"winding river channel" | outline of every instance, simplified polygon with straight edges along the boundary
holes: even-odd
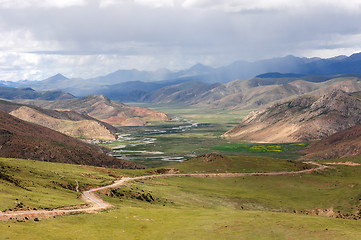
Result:
[[[118,139],[119,145],[112,148],[112,156],[126,160],[131,160],[137,162],[152,161],[181,162],[192,156],[192,154],[186,156],[172,155],[167,154],[161,151],[157,150],[157,137],[167,134],[175,134],[184,132],[192,129],[197,128],[203,124],[194,122],[190,120],[182,119],[184,120],[174,119],[174,124],[167,126],[149,126],[144,128],[139,128],[140,130],[133,133],[119,134]]]

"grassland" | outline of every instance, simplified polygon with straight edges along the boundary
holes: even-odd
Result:
[[[339,213],[343,216],[348,216],[359,219],[360,215],[360,201],[361,195],[359,191],[361,180],[357,178],[360,167],[349,168],[343,167],[322,172],[304,175],[264,176],[243,177],[235,178],[178,178],[158,179],[153,182],[136,182],[132,184],[133,188],[137,187],[145,191],[152,192],[153,195],[167,200],[172,203],[173,207],[182,207],[207,208],[214,209],[221,207],[237,210],[256,210],[282,212],[307,212],[310,214],[314,211],[322,210],[333,211],[333,217]]]
[[[308,143],[284,143],[280,144],[252,143],[229,143],[217,146],[213,146],[211,149],[223,154],[226,154],[249,155],[274,157],[288,159],[296,159],[302,155],[298,152],[306,147],[307,147]]]
[[[83,203],[78,197],[81,193],[81,191],[92,185],[105,185],[111,183],[115,177],[109,176],[109,172],[105,171],[98,171],[86,169],[83,167],[68,164],[50,163],[30,160],[12,159],[8,159],[0,158],[0,191],[1,195],[0,208],[1,211],[8,210],[24,209],[55,208],[74,205]]]
[[[187,154],[194,152],[197,154],[207,153],[213,150],[210,147],[227,143],[221,136],[226,131],[240,123],[243,117],[244,117],[252,110],[233,110],[211,109],[205,109],[200,107],[163,104],[165,105],[141,104],[137,104],[148,107],[155,110],[164,112],[173,118],[178,118],[191,120],[194,122],[201,123],[199,127],[190,130],[182,133],[159,135],[157,136],[157,143],[155,147],[158,151],[160,151],[171,154]],[[153,123],[153,126],[160,127],[160,131],[164,123],[158,123]]]
[[[295,171],[314,167],[314,166],[300,162],[296,161],[292,161],[283,159],[279,159],[267,157],[259,157],[237,156],[230,156],[224,157],[220,155],[212,154],[211,153],[210,157],[203,156],[195,158],[176,164],[167,166],[167,167],[179,169],[181,173],[198,173],[237,172],[272,172],[291,171]]]
[[[119,208],[113,211],[95,215],[83,214],[44,220],[37,222],[15,223],[0,223],[1,239],[77,239],[81,240],[110,239],[215,239],[268,239],[338,239],[360,239],[360,222],[350,220],[334,219],[315,216],[307,216],[285,213],[254,211],[235,211],[227,209],[187,209],[167,208],[156,206],[133,206],[129,203],[128,208]]]
[[[232,178],[206,178],[176,177],[164,179],[144,180],[128,183],[125,188],[117,190],[118,196],[103,195],[104,199],[114,205],[114,209],[96,214],[81,214],[57,217],[50,219],[43,219],[38,222],[31,221],[21,222],[0,222],[1,239],[190,239],[352,239],[359,239],[361,235],[361,222],[348,219],[339,219],[310,215],[314,209],[329,209],[350,216],[357,214],[361,196],[359,192],[361,181],[358,174],[361,167],[336,166],[326,171],[312,174],[281,176],[259,176]],[[60,174],[68,174],[65,178],[74,179],[83,171],[111,180],[108,172],[84,169],[83,167],[71,165]],[[63,163],[56,167],[51,163],[36,162],[30,161],[34,168],[41,169],[36,174],[39,179],[47,180],[49,172],[63,168]],[[269,165],[283,170],[284,160],[269,159]],[[254,158],[252,162],[267,169],[266,158]],[[154,202],[135,197],[142,193],[151,194]],[[238,163],[248,171],[253,167],[248,161]],[[18,165],[18,171],[13,173],[16,179],[24,170]],[[76,197],[77,193],[70,189],[73,193],[70,197]],[[19,188],[13,185],[10,189]]]
[[[19,159],[10,159],[0,158],[0,194],[1,198],[0,205],[0,211],[12,210],[43,209],[50,209],[81,204],[85,203],[78,198],[83,191],[91,186],[101,186],[110,184],[117,178],[124,176],[135,176],[147,174],[145,170],[133,170],[107,169],[97,167],[45,162]]]

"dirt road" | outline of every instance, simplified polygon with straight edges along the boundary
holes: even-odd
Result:
[[[0,221],[4,221],[14,219],[26,219],[45,218],[72,213],[89,212],[87,213],[96,212],[112,207],[112,205],[104,201],[93,193],[99,191],[112,188],[116,188],[122,185],[126,182],[140,179],[155,178],[178,177],[229,177],[252,176],[264,176],[287,175],[307,173],[316,171],[323,170],[328,167],[314,162],[307,162],[310,164],[318,166],[315,168],[305,170],[286,172],[280,172],[258,173],[257,172],[251,173],[200,173],[178,174],[170,174],[152,175],[148,175],[130,178],[124,178],[116,181],[113,184],[93,189],[83,192],[81,198],[86,202],[88,207],[84,207],[80,206],[79,208],[63,210],[59,209],[49,210],[18,211],[12,212],[0,212]]]

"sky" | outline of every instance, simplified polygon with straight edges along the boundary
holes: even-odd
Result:
[[[120,69],[154,70],[164,68],[175,70],[188,68],[197,63],[217,67],[229,64],[237,60],[253,61],[290,55],[305,57],[320,57],[324,58],[361,52],[361,0],[139,0],[0,0],[0,80],[14,81],[21,80],[40,80],[59,73],[69,77],[89,78],[107,74]]]

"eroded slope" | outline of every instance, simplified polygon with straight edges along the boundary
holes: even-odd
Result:
[[[290,101],[275,105],[259,112],[253,112],[244,119],[241,124],[230,130],[224,134],[225,137],[245,140],[249,141],[266,142],[301,142],[322,139],[336,133],[361,123],[361,101],[340,90],[334,90],[334,91],[317,99],[316,97],[300,97]]]
[[[88,165],[119,168],[139,168],[143,166],[106,155],[100,147],[88,144],[45,127],[23,121],[6,113],[0,111],[0,157],[29,159],[52,162],[56,162]]]
[[[337,133],[317,142],[312,143],[302,152],[306,153],[305,159],[333,159],[361,155],[361,125],[358,125],[351,128]]]
[[[90,139],[96,138],[98,139],[115,140],[117,129],[110,125],[93,118],[89,116],[72,111],[66,111],[46,110],[34,106],[17,104],[5,101],[0,101],[0,110],[10,114],[25,121],[41,125],[52,129],[73,137],[78,137]]]

